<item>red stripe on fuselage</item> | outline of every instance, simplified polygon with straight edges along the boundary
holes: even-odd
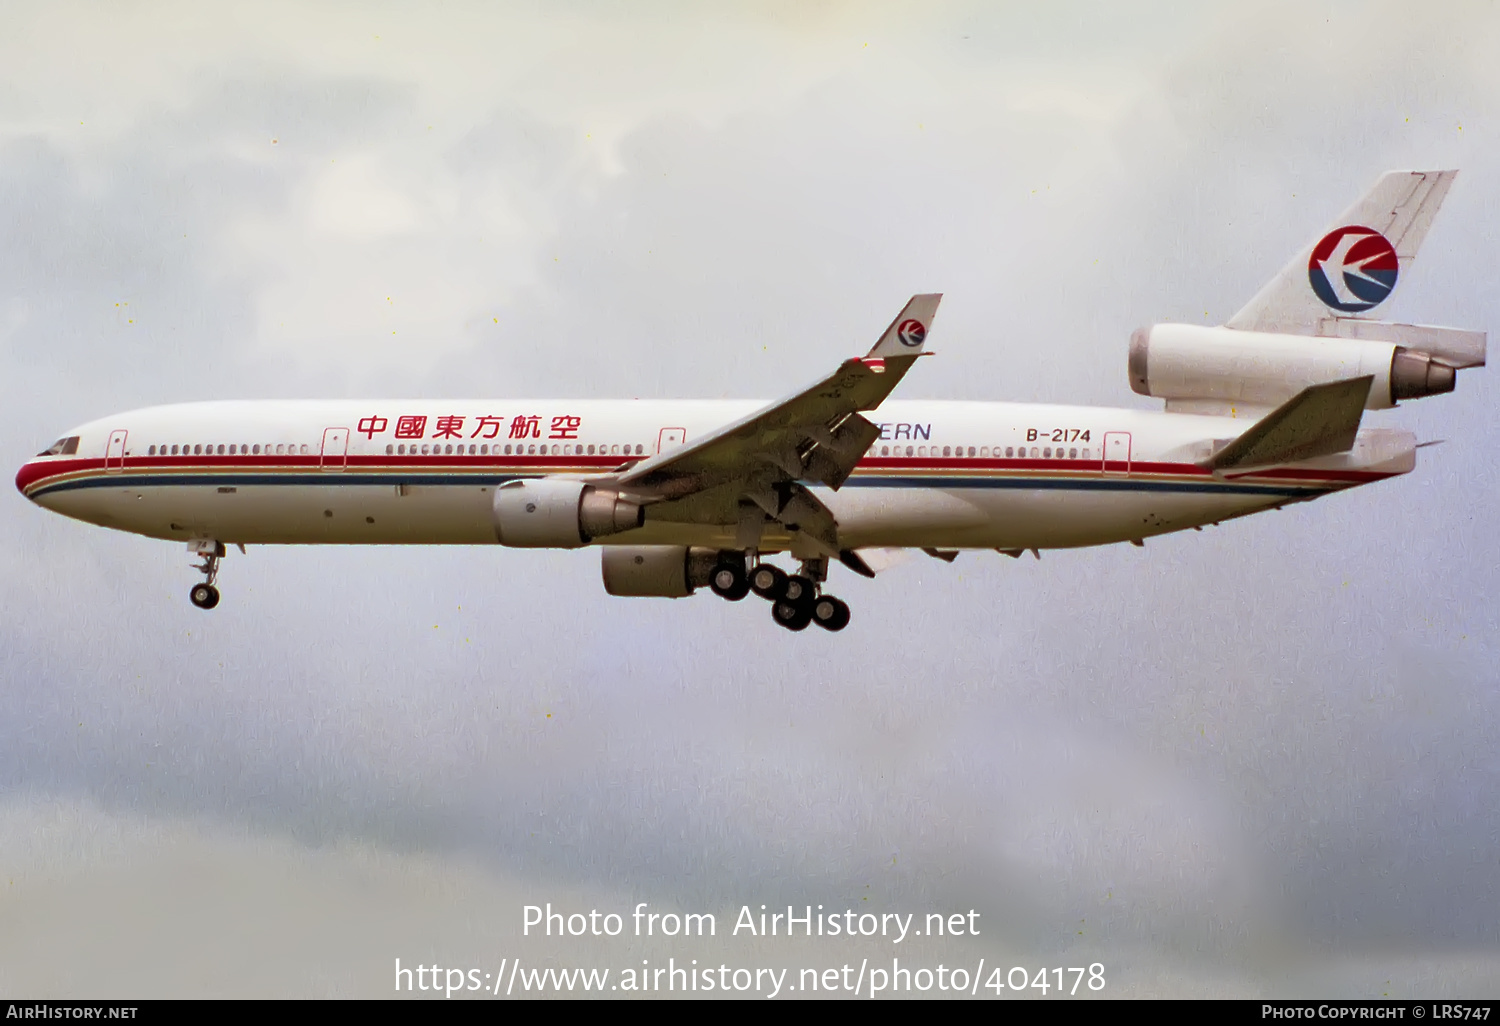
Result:
[[[456,470],[508,472],[533,471],[600,473],[616,469],[623,461],[617,456],[558,457],[538,455],[487,456],[350,454],[342,466],[352,470],[417,471]],[[1101,461],[1018,458],[949,458],[865,457],[857,469],[874,472],[985,472],[989,473],[1051,471],[1070,474],[1101,474]],[[123,469],[111,472],[124,483],[135,475],[159,471],[274,470],[310,472],[328,470],[318,454],[301,455],[170,456],[127,456]],[[1366,483],[1394,476],[1390,472],[1287,467],[1269,471],[1224,475],[1230,481],[1279,480],[1315,482]],[[24,495],[49,479],[91,472],[106,474],[105,459],[50,458],[28,461],[16,475],[16,486]],[[1167,476],[1212,477],[1211,471],[1195,464],[1132,461],[1128,476]]]

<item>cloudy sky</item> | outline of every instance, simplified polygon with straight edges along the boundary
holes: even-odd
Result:
[[[388,995],[396,960],[488,969],[504,958],[617,968],[669,957],[817,968],[893,954],[889,943],[566,943],[520,937],[521,905],[714,912],[790,902],[897,912],[980,909],[981,938],[908,943],[902,959],[1029,966],[1103,963],[1112,995],[1494,995],[1500,975],[1500,726],[1495,386],[1467,371],[1455,393],[1370,417],[1439,440],[1411,476],[1205,532],[1021,561],[968,553],[950,566],[920,556],[868,582],[835,577],[855,616],[842,635],[783,633],[756,604],[611,600],[599,586],[597,554],[488,550],[262,548],[226,559],[219,610],[194,610],[184,551],[51,516],[11,492],[0,521],[0,992],[24,996]],[[394,6],[8,4],[0,37],[0,449],[14,467],[74,423],[140,405],[210,398],[389,396],[774,397],[869,344],[912,292],[946,292],[929,360],[902,384],[903,396],[1149,405],[1126,384],[1128,332],[1161,319],[1220,323],[1381,172],[1394,167],[1463,169],[1387,317],[1492,330],[1499,325],[1500,21],[1491,4],[872,4]]]

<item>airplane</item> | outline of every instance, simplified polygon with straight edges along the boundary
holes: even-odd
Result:
[[[1158,324],[1130,336],[1127,365],[1133,391],[1165,401],[1162,411],[996,402],[888,400],[889,394],[927,351],[940,294],[914,295],[866,354],[847,359],[813,384],[777,402],[722,400],[225,401],[160,406],[118,414],[75,427],[19,470],[17,488],[39,506],[93,524],[186,544],[203,576],[189,597],[202,610],[219,604],[218,573],[229,544],[499,544],[519,548],[601,548],[604,589],[614,596],[685,597],[704,587],[733,602],[753,593],[770,601],[773,621],[792,631],[845,628],[850,606],[825,590],[832,561],[868,578],[893,550],[921,550],[949,562],[962,550],[1022,552],[1132,542],[1301,502],[1413,471],[1418,443],[1408,430],[1361,427],[1363,411],[1454,390],[1457,370],[1485,364],[1485,332],[1377,321],[1368,316],[1403,280],[1457,172],[1390,171],[1222,326]],[[781,553],[799,563],[792,574],[771,561]]]

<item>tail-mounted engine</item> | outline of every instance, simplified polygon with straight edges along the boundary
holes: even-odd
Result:
[[[1374,377],[1365,408],[1390,408],[1400,401],[1454,391],[1458,369],[1485,364],[1485,333],[1453,329],[1395,324],[1341,318],[1327,325],[1343,337],[1278,334],[1221,327],[1163,324],[1137,330],[1131,337],[1128,366],[1131,386],[1136,393],[1165,399],[1168,411],[1218,413],[1230,406],[1266,407],[1279,405],[1308,386],[1369,375]]]
[[[493,522],[499,541],[506,546],[577,548],[597,538],[641,527],[644,523],[644,507],[621,497],[617,492],[596,488],[578,480],[542,479],[508,481],[495,490],[493,504]]]

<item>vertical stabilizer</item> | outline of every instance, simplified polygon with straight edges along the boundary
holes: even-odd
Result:
[[[1320,320],[1361,315],[1386,301],[1413,260],[1457,172],[1445,171],[1390,171],[1380,177],[1372,188],[1327,230],[1308,243],[1255,297],[1228,321],[1226,327],[1253,331],[1308,335],[1319,334]]]

